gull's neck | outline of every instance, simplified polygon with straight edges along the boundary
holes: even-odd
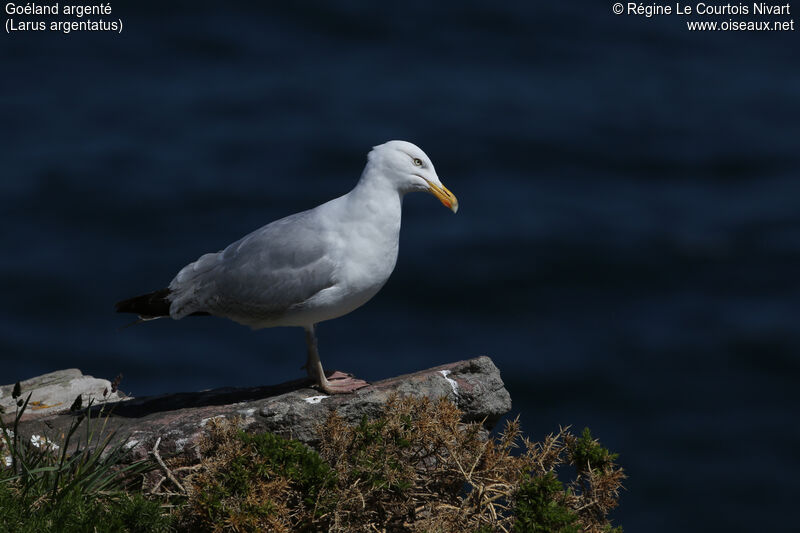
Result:
[[[402,199],[404,195],[381,171],[378,167],[370,162],[365,168],[357,184],[348,194],[348,210],[360,212],[381,218],[395,218],[400,222]]]

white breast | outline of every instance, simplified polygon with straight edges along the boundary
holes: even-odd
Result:
[[[339,317],[356,309],[375,296],[384,285],[394,269],[398,254],[401,219],[401,198],[397,194],[379,197],[374,201],[361,199],[357,202],[348,202],[347,196],[331,203],[329,216],[336,219],[337,223],[328,227],[335,228],[328,236],[330,244],[330,259],[337,265],[332,286],[321,291],[271,325],[305,326]]]

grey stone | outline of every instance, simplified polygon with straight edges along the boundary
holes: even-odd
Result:
[[[110,381],[82,374],[79,369],[66,369],[38,376],[21,382],[21,399],[26,399],[30,393],[30,399],[25,412],[25,420],[47,416],[62,411],[68,410],[78,395],[82,395],[82,405],[86,407],[89,403],[98,404],[110,402],[118,402],[125,399],[125,395],[119,391],[111,392],[112,386]],[[14,384],[0,386],[0,407],[4,413],[3,419],[7,420],[15,414],[17,400],[12,397]]]
[[[317,443],[319,427],[334,409],[348,422],[357,424],[364,416],[375,417],[392,394],[434,397],[448,396],[463,411],[465,420],[482,422],[487,430],[492,428],[499,418],[511,409],[511,401],[497,368],[487,356],[447,364],[429,369],[380,381],[351,394],[327,396],[309,387],[308,380],[299,380],[275,386],[247,388],[225,388],[193,393],[180,393],[138,398],[103,406],[104,412],[110,412],[109,429],[126,438],[133,457],[144,457],[153,447],[156,440],[161,437],[160,454],[185,453],[197,460],[196,445],[210,419],[220,417],[231,418],[238,417],[242,426],[255,431],[268,431],[299,440],[312,446]],[[74,419],[75,413],[65,413],[30,419],[22,425],[20,431],[31,434],[55,435],[67,428]]]

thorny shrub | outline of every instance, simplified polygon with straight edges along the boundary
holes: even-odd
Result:
[[[394,397],[376,420],[363,419],[357,426],[349,426],[334,412],[321,427],[318,453],[299,443],[268,434],[250,435],[238,429],[235,422],[215,421],[202,447],[204,458],[202,469],[190,479],[191,493],[179,516],[181,529],[196,531],[305,531],[482,532],[505,531],[563,533],[622,532],[611,526],[607,513],[616,506],[624,475],[612,454],[593,439],[587,428],[577,437],[564,427],[538,444],[522,437],[518,420],[510,421],[498,437],[487,439],[480,423],[462,424],[462,412],[447,399],[436,400]]]

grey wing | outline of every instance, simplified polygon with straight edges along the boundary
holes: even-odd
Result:
[[[180,318],[196,311],[206,311],[214,315],[225,316],[243,323],[257,323],[277,318],[289,310],[301,307],[303,303],[320,291],[334,284],[334,264],[329,256],[329,246],[312,212],[303,212],[281,219],[259,229],[217,253],[207,254],[183,269],[170,284],[171,296],[170,314],[174,318]]]

